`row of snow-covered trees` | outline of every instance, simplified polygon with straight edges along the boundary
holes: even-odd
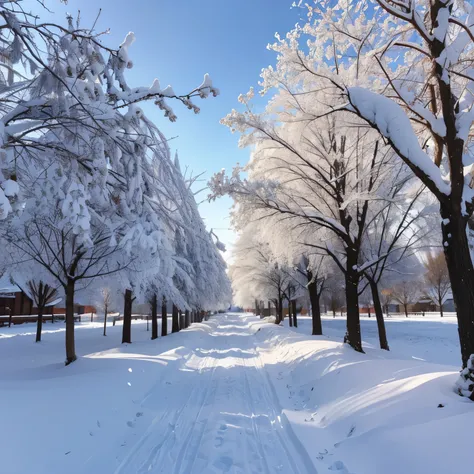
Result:
[[[200,109],[193,103],[194,97],[205,98],[219,94],[207,74],[200,86],[184,95],[177,95],[170,86],[162,88],[156,79],[151,86],[136,86],[128,83],[126,73],[133,65],[128,52],[136,37],[130,32],[117,50],[104,45],[101,34],[69,17],[66,25],[43,23],[38,17],[26,12],[20,0],[0,4],[0,219],[0,246],[2,254],[2,269],[29,295],[40,311],[60,294],[66,299],[66,364],[76,360],[74,340],[74,302],[79,291],[91,302],[98,298],[94,293],[105,287],[112,289],[112,294],[125,294],[124,342],[130,342],[130,320],[132,299],[151,302],[155,321],[157,304],[166,300],[183,312],[215,309],[229,302],[230,287],[226,275],[225,264],[212,237],[205,229],[192,192],[193,177],[182,175],[177,156],[173,161],[167,140],[139,106],[150,100],[173,122],[177,117],[168,103],[176,100],[197,114]]]
[[[275,289],[271,298],[280,297],[281,281],[291,268],[293,277],[305,276],[307,288],[329,275],[342,274],[347,312],[347,342],[358,351],[362,350],[359,317],[359,296],[366,286],[371,289],[383,345],[383,318],[380,300],[380,284],[391,275],[410,273],[417,256],[435,246],[444,251],[457,313],[463,368],[474,353],[474,276],[468,227],[473,211],[472,163],[474,104],[474,9],[471,2],[447,0],[325,0],[307,3],[307,20],[268,47],[277,53],[276,66],[263,69],[260,94],[272,94],[263,111],[256,111],[252,105],[253,91],[241,96],[245,111],[232,111],[222,122],[232,130],[241,133],[241,146],[252,146],[252,158],[244,169],[236,168],[232,174],[218,173],[211,182],[212,198],[227,193],[235,199],[234,222],[240,233],[237,251],[251,247],[262,256],[257,265],[250,263],[252,256],[244,250],[242,259],[236,258],[232,274],[236,291],[249,297],[249,285],[239,273],[260,266]],[[256,270],[255,281],[263,275]]]
[[[319,278],[313,282],[311,273],[305,279],[302,266],[287,266],[284,260],[278,259],[273,254],[267,254],[266,260],[262,260],[262,252],[255,249],[262,247],[261,243],[247,242],[247,246],[256,245],[249,251],[250,255],[246,265],[242,265],[242,258],[248,258],[241,253],[243,240],[240,236],[235,255],[240,260],[231,267],[236,297],[245,306],[255,308],[257,315],[269,314],[276,310],[278,324],[283,318],[283,307],[286,303],[290,315],[289,324],[293,325],[294,314],[292,305],[298,304],[301,309],[309,304],[309,309],[314,308],[313,317],[313,335],[322,334],[320,312],[336,315],[345,313],[344,282],[339,272],[334,272],[334,267],[323,266],[324,258],[319,259],[317,271]],[[444,317],[445,306],[451,299],[449,275],[443,252],[424,253],[421,261],[414,260],[411,268],[390,267],[374,293],[367,281],[362,280],[359,293],[359,306],[361,311],[369,315],[369,319],[373,314],[372,309],[375,303],[377,308],[381,308],[387,317],[391,313],[391,305],[399,305],[399,311],[404,313],[407,318],[412,311],[424,314],[427,311],[437,311]],[[281,294],[267,301],[258,298],[278,294],[278,288]],[[266,272],[264,262],[270,264],[271,273]],[[426,304],[433,306],[430,310],[426,309]],[[250,301],[255,294],[255,302]]]
[[[440,312],[440,317],[444,317],[444,306],[451,301],[451,290],[449,274],[444,256],[441,251],[420,252],[418,264],[407,269],[401,269],[398,273],[393,273],[395,269],[390,269],[379,288],[379,295],[382,306],[387,316],[390,312],[390,306],[397,303],[407,318],[415,305],[420,304],[419,308],[424,308],[426,303],[433,305],[435,310]],[[323,295],[323,304],[326,312],[332,312],[334,317],[338,311],[345,312],[345,302],[341,295],[342,281],[333,280],[333,282],[326,283]],[[371,317],[371,309],[374,304],[372,293],[368,285],[360,295],[360,306]],[[429,310],[418,309],[414,311],[423,313]]]

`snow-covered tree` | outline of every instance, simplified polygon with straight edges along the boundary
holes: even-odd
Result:
[[[404,196],[410,176],[409,167],[399,166],[392,151],[379,140],[375,133],[362,127],[347,115],[336,123],[332,117],[315,120],[314,113],[322,107],[312,99],[312,94],[298,93],[304,90],[289,70],[287,77],[282,78],[278,91],[262,114],[255,114],[250,106],[251,92],[240,100],[248,107],[244,113],[232,111],[222,122],[242,134],[240,145],[255,144],[255,150],[247,167],[248,179],[241,180],[238,167],[230,177],[221,172],[214,177],[210,184],[215,196],[228,192],[238,203],[245,217],[251,212],[260,212],[259,219],[278,217],[289,220],[294,229],[293,238],[311,248],[313,252],[330,257],[345,276],[345,291],[348,325],[345,339],[355,350],[362,351],[358,304],[359,282],[368,268],[387,258],[387,247],[393,250],[395,244],[374,248],[371,253],[363,252],[363,243],[372,223],[376,221],[378,215],[390,209],[390,221],[394,226],[394,215],[408,199]],[[406,212],[398,226],[395,242],[407,231],[414,218]],[[282,232],[276,234],[286,242],[288,233]],[[395,206],[389,206],[387,202],[394,202]]]
[[[268,243],[260,241],[250,225],[239,234],[233,250],[233,256],[234,262],[230,265],[229,274],[234,292],[234,301],[243,306],[251,306],[254,300],[272,301],[276,309],[276,325],[283,321],[283,302],[288,284],[291,279],[289,275],[291,270],[277,260],[271,251]]]
[[[439,203],[443,247],[451,280],[453,296],[457,313],[463,367],[474,352],[474,272],[466,230],[468,221],[473,212],[472,163],[472,126],[474,118],[474,78],[472,71],[474,48],[474,9],[470,1],[436,0],[403,0],[333,1],[315,1],[308,4],[308,20],[270,47],[278,54],[278,66],[267,68],[263,73],[263,87],[265,91],[278,86],[290,75],[311,88],[315,100],[325,105],[324,114],[349,112],[363,120],[380,134],[384,140],[431,192]]]
[[[138,106],[143,101],[153,101],[172,122],[177,118],[168,102],[177,100],[196,113],[200,110],[193,102],[194,97],[204,98],[218,94],[207,74],[199,87],[183,95],[176,95],[170,85],[162,89],[157,79],[149,86],[130,86],[125,72],[133,66],[128,52],[136,37],[130,32],[117,50],[105,46],[97,32],[83,27],[70,16],[66,27],[41,21],[23,10],[20,1],[2,2],[0,6],[1,37],[0,72],[0,168],[0,208],[1,218],[9,221],[1,230],[2,236],[17,253],[18,272],[28,259],[52,279],[63,287],[66,297],[66,332],[67,364],[75,360],[73,306],[76,283],[120,273],[113,282],[117,290],[133,289],[135,297],[144,298],[146,288],[160,270],[162,277],[160,283],[168,296],[180,295],[172,280],[175,270],[172,242],[176,228],[183,225],[176,209],[171,212],[167,205],[173,198],[173,189],[160,190],[160,175],[170,165],[166,140]],[[225,281],[225,269],[213,267]],[[219,278],[212,273],[213,284]]]

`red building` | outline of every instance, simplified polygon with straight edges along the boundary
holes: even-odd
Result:
[[[17,285],[13,284],[5,276],[0,278],[0,315],[10,315],[14,316],[23,315],[33,315],[37,314],[37,308],[34,307],[32,301]],[[96,313],[96,307],[89,305],[75,305],[75,314]],[[62,300],[57,306],[45,308],[45,314],[65,314],[65,307],[62,306],[63,302]]]

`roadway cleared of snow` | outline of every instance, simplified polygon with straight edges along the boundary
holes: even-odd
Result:
[[[4,447],[0,472],[10,474],[218,474],[222,473],[245,474],[405,474],[461,472],[466,460],[459,454],[471,450],[470,428],[474,422],[474,403],[455,395],[452,388],[457,376],[457,366],[430,363],[431,357],[439,358],[443,351],[450,355],[454,343],[452,325],[445,322],[394,323],[389,335],[396,348],[398,331],[405,342],[407,332],[413,333],[413,345],[405,344],[389,354],[367,343],[367,354],[356,353],[332,334],[340,323],[323,321],[329,336],[309,337],[309,319],[301,318],[297,332],[244,314],[214,315],[209,322],[194,324],[186,330],[152,342],[143,322],[133,324],[131,345],[120,345],[121,326],[108,327],[108,337],[102,337],[101,323],[78,325],[77,338],[78,361],[66,368],[62,363],[65,326],[48,324],[41,344],[35,344],[33,327],[3,328],[0,332],[0,445]],[[420,351],[419,344],[433,349]]]

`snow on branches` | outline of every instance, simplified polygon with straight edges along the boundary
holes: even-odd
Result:
[[[114,169],[116,160],[120,160],[123,153],[131,151],[124,134],[139,131],[143,113],[138,104],[151,99],[172,122],[178,118],[169,104],[170,100],[177,100],[196,113],[200,111],[193,101],[196,96],[202,99],[218,95],[219,91],[214,87],[210,76],[206,74],[201,84],[186,94],[177,95],[171,86],[162,88],[156,79],[151,86],[132,86],[127,81],[126,72],[134,66],[129,54],[136,35],[130,32],[117,50],[102,44],[101,34],[75,24],[72,17],[68,17],[68,25],[41,23],[37,18],[18,9],[16,2],[1,2],[0,11],[2,44],[0,58],[0,95],[2,99],[2,117],[0,123],[0,139],[1,149],[0,164],[5,180],[14,177],[21,189],[25,188],[23,180],[30,161],[41,160],[41,156],[51,150],[68,166],[73,160],[81,175],[92,174],[97,170],[103,175],[97,184],[111,186],[110,181],[118,177]],[[6,218],[11,209],[5,201],[8,196],[0,190],[1,217]],[[76,127],[82,127],[82,138],[76,138]],[[143,137],[137,137],[135,143],[143,142]]]
[[[146,101],[153,101],[171,121],[177,120],[170,101],[179,101],[196,114],[200,110],[193,100],[217,96],[219,92],[207,73],[199,86],[184,94],[176,94],[171,86],[162,87],[157,79],[149,86],[136,86],[128,83],[127,73],[133,66],[131,51],[136,35],[129,33],[117,50],[107,47],[102,40],[103,34],[82,26],[69,15],[66,25],[42,22],[35,15],[24,12],[19,6],[21,1],[0,1],[0,218],[2,222],[0,237],[4,244],[4,262],[12,276],[20,280],[25,273],[39,275],[42,281],[54,287],[61,286],[66,296],[69,325],[75,291],[98,291],[101,282],[114,290],[134,289],[135,297],[145,301],[151,291],[171,300],[182,309],[216,309],[229,303],[230,287],[225,270],[225,264],[203,223],[189,185],[172,159],[167,140],[139,106]],[[73,343],[67,358],[70,363],[75,357]]]
[[[474,400],[474,353],[468,360],[466,368],[463,369],[456,384],[457,392],[462,396],[469,397]]]

